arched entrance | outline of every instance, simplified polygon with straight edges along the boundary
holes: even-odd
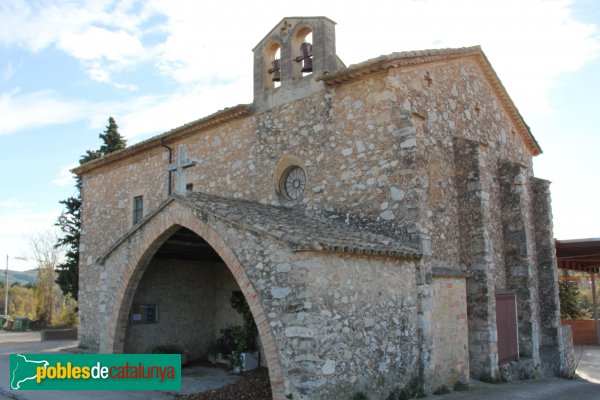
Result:
[[[189,229],[182,227],[171,235],[156,252],[148,264],[139,282],[132,301],[131,310],[126,329],[124,353],[146,353],[170,351],[184,353],[189,361],[205,359],[214,348],[222,331],[231,326],[243,326],[243,316],[231,306],[231,296],[241,296],[241,291],[234,277],[221,259],[208,243]]]
[[[129,251],[128,264],[122,269],[123,273],[115,298],[115,307],[108,324],[106,337],[101,340],[101,351],[106,352],[122,353],[132,345],[140,345],[127,340],[127,332],[134,333],[136,328],[128,329],[132,317],[130,311],[137,294],[143,300],[156,282],[167,285],[167,281],[161,279],[161,274],[168,276],[169,265],[181,264],[175,275],[181,277],[192,271],[195,277],[221,277],[221,288],[214,292],[221,299],[219,307],[229,306],[229,299],[232,289],[241,291],[249,306],[257,326],[264,354],[264,360],[268,369],[273,394],[273,398],[283,398],[284,390],[280,364],[275,342],[260,301],[243,267],[233,252],[226,244],[218,233],[188,208],[178,203],[171,203],[131,235],[127,244]],[[211,323],[211,329],[207,329],[200,337],[190,341],[180,341],[181,345],[189,344],[197,347],[192,356],[200,357],[207,352],[204,346],[212,340],[220,327],[236,318],[235,311],[227,310],[221,319],[215,318]],[[159,320],[164,320],[165,314],[173,305],[168,305],[166,309],[158,305]],[[206,311],[205,316],[215,317],[219,308]],[[192,270],[200,264],[210,265],[203,271]],[[147,348],[152,345],[152,339],[140,343]],[[199,302],[204,297],[200,296],[193,301]],[[176,287],[173,287],[173,292],[182,291]],[[183,247],[190,249],[181,254]],[[173,318],[167,318],[165,322],[173,321]],[[177,280],[170,279],[171,284]],[[187,326],[180,326],[185,330]]]

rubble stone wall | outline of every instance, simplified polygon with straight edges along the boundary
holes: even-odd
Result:
[[[474,60],[463,58],[401,68],[391,68],[340,84],[325,86],[321,92],[175,139],[164,138],[176,160],[178,144],[186,144],[188,156],[198,159],[198,165],[187,169],[187,183],[193,184],[193,190],[227,197],[307,209],[309,213],[394,238],[421,250],[423,257],[416,272],[414,264],[373,257],[350,257],[331,254],[297,254],[250,234],[242,241],[228,228],[218,232],[246,272],[257,303],[265,309],[265,330],[271,334],[287,389],[296,393],[327,393],[334,388],[360,387],[365,380],[397,376],[403,370],[409,380],[415,368],[423,379],[429,379],[435,366],[433,267],[473,273],[466,284],[469,331],[470,367],[479,375],[495,376],[497,363],[494,292],[498,289],[513,289],[520,292],[520,343],[526,355],[536,356],[540,335],[536,292],[538,260],[534,234],[536,228],[531,215],[536,206],[529,185],[533,175],[531,156],[513,121]],[[83,216],[80,253],[80,322],[82,343],[94,348],[110,348],[125,338],[101,327],[104,313],[110,315],[114,293],[129,294],[117,261],[146,257],[135,252],[161,244],[121,245],[103,266],[96,261],[132,227],[133,197],[144,195],[144,215],[150,215],[168,196],[168,150],[158,145],[139,154],[86,172],[83,177]],[[307,186],[303,198],[293,203],[278,193],[282,162],[292,160],[306,171]],[[519,181],[511,180],[503,165],[519,165]],[[543,327],[545,335],[554,335],[553,321]],[[510,219],[517,204],[519,219]],[[462,349],[458,346],[447,351],[458,355]],[[300,311],[285,312],[289,304]],[[312,308],[303,309],[308,298]],[[525,242],[511,244],[514,237]]]
[[[158,310],[158,319],[157,323],[128,324],[124,352],[129,353],[151,353],[157,346],[175,346],[187,352],[189,361],[206,357],[207,348],[219,335],[219,330],[229,325],[242,325],[243,321],[239,313],[231,307],[229,299],[233,291],[240,291],[237,283],[225,265],[219,262],[201,262],[180,260],[154,259],[146,269],[138,285],[133,301],[133,305],[148,304],[156,305]]]
[[[135,288],[147,261],[143,255],[166,239],[163,234],[175,226],[184,226],[194,231],[211,243],[227,264],[248,301],[258,326],[267,359],[274,393],[292,393],[295,398],[346,398],[355,391],[368,388],[383,397],[396,386],[406,385],[416,377],[417,344],[416,339],[416,266],[414,262],[395,258],[357,256],[309,252],[293,253],[283,244],[271,238],[243,230],[221,220],[210,217],[203,223],[189,207],[173,202],[165,208],[108,257],[102,268],[105,272],[96,286],[90,285],[79,303],[83,316],[94,315],[96,323],[84,323],[79,339],[83,345],[101,351],[122,351],[126,338],[128,307],[136,292]]]
[[[540,325],[539,314],[537,268],[533,234],[534,230],[530,205],[532,201],[531,194],[529,190],[527,171],[519,164],[504,162],[499,169],[500,174],[504,239],[505,267],[507,278],[507,289],[517,293],[517,316],[519,347],[520,356],[532,358],[535,364],[539,364]]]

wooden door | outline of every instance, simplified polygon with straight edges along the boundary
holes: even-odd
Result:
[[[499,364],[501,365],[518,359],[518,341],[517,318],[516,298],[515,294],[496,294],[496,316],[498,339]]]

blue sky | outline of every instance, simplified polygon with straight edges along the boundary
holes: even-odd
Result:
[[[600,237],[600,5],[600,0],[563,1],[519,0],[488,1],[406,0],[357,2],[304,0],[300,2],[244,1],[195,2],[182,0],[128,1],[25,1],[7,0],[0,2],[0,250],[1,260],[9,253],[11,269],[26,269],[33,265],[12,258],[30,255],[27,236],[50,229],[61,210],[58,201],[74,194],[73,181],[68,170],[77,164],[80,154],[100,146],[98,134],[102,132],[109,116],[114,116],[129,145],[229,106],[252,101],[252,49],[283,16],[324,15],[336,21],[337,52],[347,65],[397,51],[481,45],[545,153],[535,159],[535,175],[552,181],[555,234],[558,239]]]

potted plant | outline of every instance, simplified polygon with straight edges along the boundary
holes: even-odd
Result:
[[[236,372],[245,372],[257,368],[258,364],[258,356],[256,342],[256,338],[258,334],[258,330],[248,304],[241,291],[234,291],[230,299],[231,306],[235,309],[242,315],[244,322],[243,326],[237,326],[231,327],[231,333],[235,344],[235,348],[232,359],[232,364]]]
[[[233,368],[235,372],[246,372],[257,368],[259,363],[256,341],[258,330],[248,304],[241,292],[233,292],[230,301],[231,306],[235,309],[242,315],[244,322],[242,326],[238,325],[231,325],[221,329],[219,338],[214,342],[210,344],[207,350],[208,360],[214,364],[223,362],[228,364]]]
[[[240,326],[234,326],[232,332],[235,343],[235,349],[232,354],[232,365],[235,372],[246,372],[254,369],[258,367],[258,356],[255,341],[256,337],[252,331]]]
[[[220,329],[220,336],[216,341],[210,344],[207,350],[208,360],[214,364],[217,363],[231,365],[231,354],[237,349],[233,334],[234,326],[228,326],[228,327]]]

